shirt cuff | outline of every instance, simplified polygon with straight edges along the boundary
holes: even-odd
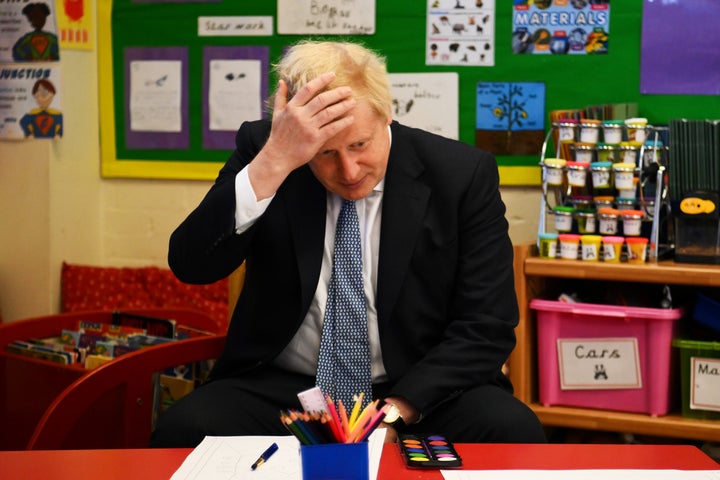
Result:
[[[240,234],[250,228],[254,223],[265,211],[270,202],[274,197],[274,195],[266,199],[258,201],[250,181],[246,166],[236,175],[235,182],[235,195],[236,199],[235,218],[235,233]]]

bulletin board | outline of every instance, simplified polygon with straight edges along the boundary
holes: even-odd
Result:
[[[240,1],[236,0],[172,1],[107,0],[98,3],[99,80],[102,176],[109,177],[213,180],[235,146],[232,137],[223,145],[208,149],[203,141],[203,57],[208,47],[245,49],[263,53],[267,92],[272,91],[276,80],[268,75],[270,64],[276,62],[285,47],[305,37],[298,35],[282,35],[273,30],[272,36],[227,36],[207,37],[198,35],[198,16],[268,16],[277,19],[277,0]],[[376,30],[372,35],[324,37],[331,40],[357,40],[386,56],[390,73],[453,72],[458,73],[459,140],[475,145],[477,83],[482,82],[543,82],[545,86],[545,111],[580,108],[604,103],[638,103],[638,113],[656,125],[666,124],[672,118],[717,118],[720,105],[717,97],[685,95],[640,95],[641,24],[643,0],[616,0],[611,4],[609,53],[605,55],[519,55],[512,52],[512,2],[496,1],[495,66],[426,66],[425,61],[427,1],[376,0]],[[186,126],[181,140],[170,138],[163,148],[134,148],[126,128],[126,86],[125,58],[137,50],[148,52],[155,48],[182,62],[188,81],[182,97],[187,104]],[[540,185],[539,155],[524,156],[497,156],[502,185]]]

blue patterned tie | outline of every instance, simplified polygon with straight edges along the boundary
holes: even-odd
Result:
[[[363,284],[361,245],[358,218],[354,201],[344,200],[337,222],[332,273],[328,291],[328,296],[321,340],[316,384],[336,401],[341,400],[347,409],[351,409],[354,403],[353,397],[361,392],[365,393],[363,404],[367,404],[372,398],[369,342],[367,324],[367,315]]]

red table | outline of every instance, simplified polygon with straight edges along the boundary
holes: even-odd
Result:
[[[720,465],[695,447],[680,445],[658,445],[558,444],[536,445],[464,444],[456,444],[457,451],[462,456],[465,469],[473,470],[486,469],[653,469],[720,470]],[[98,480],[128,479],[137,480],[168,479],[182,463],[192,449],[130,449],[122,450],[4,451],[0,451],[0,479],[47,480]],[[384,448],[378,480],[441,480],[442,476],[439,471],[423,471],[406,469],[400,457],[397,445],[387,444]]]

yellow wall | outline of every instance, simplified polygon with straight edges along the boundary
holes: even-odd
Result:
[[[188,181],[120,179],[104,179],[99,176],[100,166],[97,83],[98,65],[96,51],[63,50],[61,54],[62,93],[64,138],[54,140],[0,141],[0,312],[5,322],[59,312],[60,302],[60,271],[62,262],[108,266],[166,266],[167,240],[172,230],[199,201],[210,186],[210,181]],[[503,198],[507,204],[513,243],[533,241],[536,235],[540,194],[539,188],[502,188]]]

